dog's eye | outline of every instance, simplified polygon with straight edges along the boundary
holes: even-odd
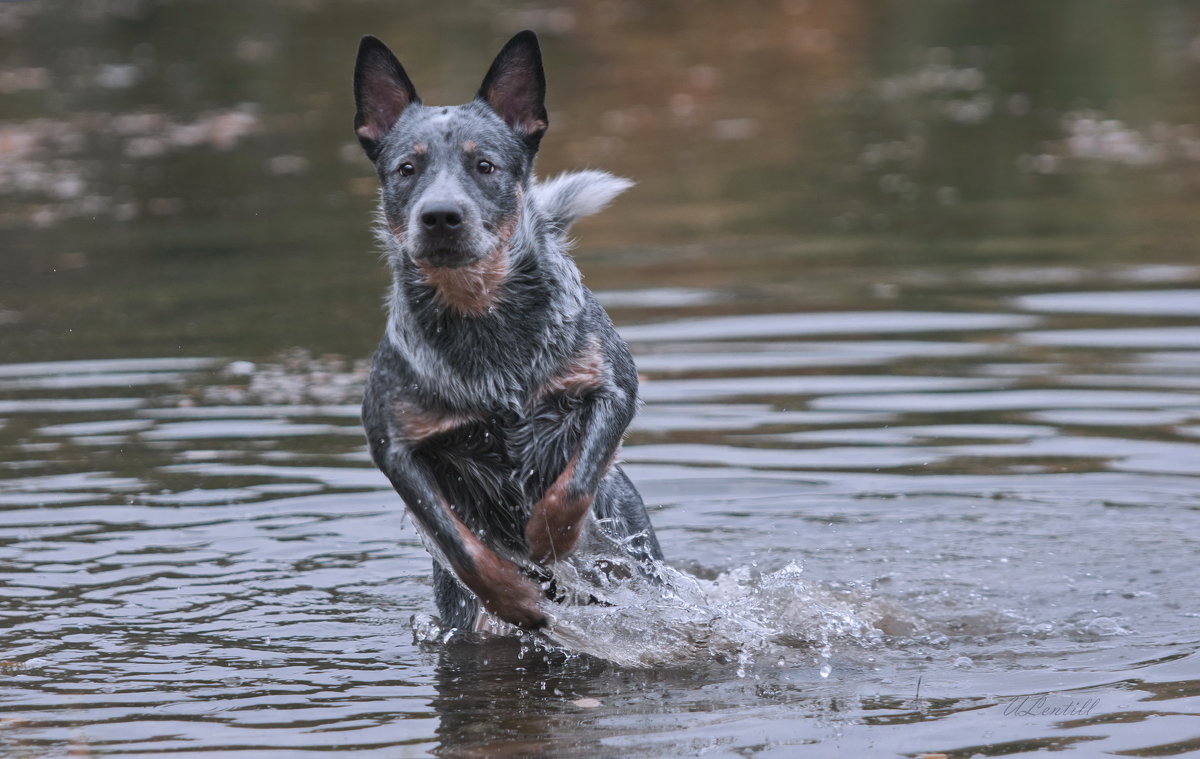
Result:
[[[415,173],[415,166],[411,163],[406,162],[400,165],[398,169],[399,174],[406,177],[411,176]]]
[[[481,174],[492,174],[496,169],[495,165],[488,161],[482,160],[477,163],[477,171]]]

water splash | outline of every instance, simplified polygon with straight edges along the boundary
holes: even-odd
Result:
[[[864,598],[859,603],[843,600],[803,578],[801,564],[793,562],[774,572],[760,573],[750,567],[740,567],[723,573],[713,580],[705,580],[661,564],[654,566],[655,582],[648,582],[644,576],[621,580],[602,589],[605,604],[567,605],[555,609],[555,622],[544,635],[558,645],[630,667],[677,666],[707,660],[737,662],[740,675],[758,657],[772,661],[799,652],[816,655],[824,673],[836,643],[873,644],[881,637],[875,614]],[[589,576],[585,571],[569,578],[565,567],[555,567],[560,583],[586,586]]]
[[[747,565],[726,571],[709,581],[659,562],[637,564],[611,539],[593,529],[585,545],[568,559],[553,564],[554,591],[563,601],[549,608],[554,622],[537,636],[542,643],[568,654],[585,654],[627,667],[675,667],[714,661],[737,665],[739,677],[758,661],[815,666],[824,678],[829,676],[835,651],[847,646],[872,647],[883,639],[882,622],[889,610],[862,593],[834,592],[804,578],[802,565],[796,561],[769,573]],[[414,618],[414,632],[419,640],[433,642],[441,633],[428,617]],[[488,625],[489,632],[502,632],[506,626]]]

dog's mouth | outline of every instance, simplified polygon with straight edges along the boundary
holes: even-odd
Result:
[[[414,255],[414,259],[418,264],[440,268],[454,269],[468,266],[478,261],[481,257],[474,251],[456,247],[435,247],[417,251]]]

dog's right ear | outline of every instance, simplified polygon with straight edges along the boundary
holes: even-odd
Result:
[[[379,141],[389,132],[405,109],[411,104],[421,102],[414,87],[400,63],[384,43],[374,36],[366,35],[361,40],[354,73],[354,91],[356,106],[354,124],[356,135],[370,159],[374,162],[379,152]]]

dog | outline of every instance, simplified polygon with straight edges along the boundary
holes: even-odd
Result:
[[[535,33],[523,30],[501,48],[472,102],[454,107],[425,107],[400,62],[380,40],[370,35],[361,40],[354,73],[355,133],[380,179],[377,233],[392,273],[386,331],[374,355],[363,403],[362,417],[372,458],[405,503],[433,559],[433,587],[443,625],[479,631],[495,618],[530,631],[548,626],[547,602],[563,600],[554,593],[552,564],[571,553],[586,530],[601,529],[637,563],[663,558],[639,492],[616,462],[619,445],[637,407],[637,373],[630,353],[569,256],[567,232],[576,219],[599,211],[632,183],[601,171],[572,172],[543,183],[534,178],[534,160],[548,124],[541,53]]]

